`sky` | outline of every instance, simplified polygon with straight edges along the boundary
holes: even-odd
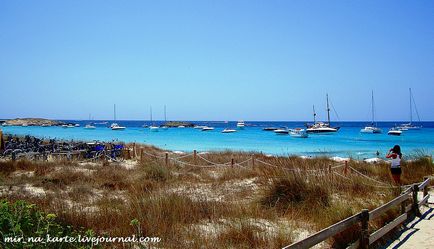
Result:
[[[87,119],[90,113],[94,119],[113,119],[113,104],[117,105],[117,119],[149,120],[149,109],[152,105],[154,119],[163,119],[163,107],[167,105],[167,119],[174,120],[257,120],[291,121],[312,119],[312,104],[316,107],[319,119],[326,119],[325,98],[327,92],[339,118],[332,111],[332,119],[343,121],[370,120],[371,91],[374,90],[377,119],[387,121],[409,120],[409,90],[411,86],[421,120],[434,121],[434,1],[295,1],[211,0],[189,1],[96,1],[75,0],[71,1],[24,1],[0,0],[0,118],[39,117],[58,119]]]

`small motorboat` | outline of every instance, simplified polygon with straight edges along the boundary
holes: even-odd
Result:
[[[95,129],[96,127],[90,124],[86,124],[88,125],[85,125],[84,129]]]
[[[388,132],[388,135],[400,136],[402,133],[403,132],[399,129],[395,128],[391,128]]]
[[[184,125],[180,125],[180,126],[177,127],[179,128],[185,128],[185,126]]]
[[[45,124],[45,123],[40,126],[45,127],[49,127],[51,125],[47,124]]]
[[[362,133],[370,133],[377,134],[382,133],[382,130],[379,128],[375,126],[367,126],[359,131]]]
[[[151,125],[149,128],[151,132],[158,132],[159,131],[159,127],[154,125]]]
[[[222,132],[223,133],[230,133],[237,132],[237,130],[229,128],[225,128]]]
[[[402,124],[397,127],[398,128],[401,130],[419,130],[423,127],[414,125],[412,123],[408,123],[406,124]]]
[[[77,127],[80,127],[80,124],[76,124],[73,126]]]
[[[289,131],[291,132],[289,133],[291,137],[302,138],[307,138],[308,136],[308,134],[305,129],[300,128],[296,128]]]
[[[63,128],[68,128],[68,125],[64,124],[60,126]]]
[[[74,128],[77,127],[73,124],[68,124],[66,128]]]
[[[167,130],[168,128],[169,127],[164,125],[160,127],[162,130]]]
[[[279,135],[285,135],[289,134],[289,132],[288,128],[284,127],[282,128],[281,128],[274,130],[274,134],[275,133]]]
[[[112,130],[124,130],[126,127],[121,126],[116,123],[112,123],[110,127]]]
[[[198,125],[196,125],[192,128],[197,129],[202,129],[208,126]]]
[[[266,127],[261,130],[266,131],[274,131],[278,129],[279,128],[273,127]]]
[[[237,128],[240,129],[244,129],[245,128],[245,124],[244,121],[238,121],[237,124]]]
[[[27,123],[24,123],[20,126],[25,127],[29,126],[28,125]]]
[[[210,131],[214,130],[214,127],[210,127],[206,126],[202,128],[201,131]]]

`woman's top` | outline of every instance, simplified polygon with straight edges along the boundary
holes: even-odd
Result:
[[[393,153],[391,154],[386,156],[387,158],[391,158],[391,168],[400,168],[401,160],[401,156],[397,155],[399,154]]]

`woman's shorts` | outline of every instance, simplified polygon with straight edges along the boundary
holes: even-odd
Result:
[[[400,175],[402,173],[401,168],[391,168],[391,173],[395,175]]]

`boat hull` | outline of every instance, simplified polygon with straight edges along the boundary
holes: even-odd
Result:
[[[309,133],[333,133],[337,132],[340,128],[341,127],[322,127],[320,128],[310,128],[306,129],[306,132]]]
[[[159,127],[153,126],[152,126],[149,128],[151,132],[158,132],[159,131]]]
[[[382,130],[380,128],[374,127],[365,127],[365,128],[360,130],[360,133],[376,134],[378,134],[382,133]]]
[[[402,131],[396,130],[394,131],[390,131],[389,130],[388,135],[396,136],[400,136],[402,133]]]

